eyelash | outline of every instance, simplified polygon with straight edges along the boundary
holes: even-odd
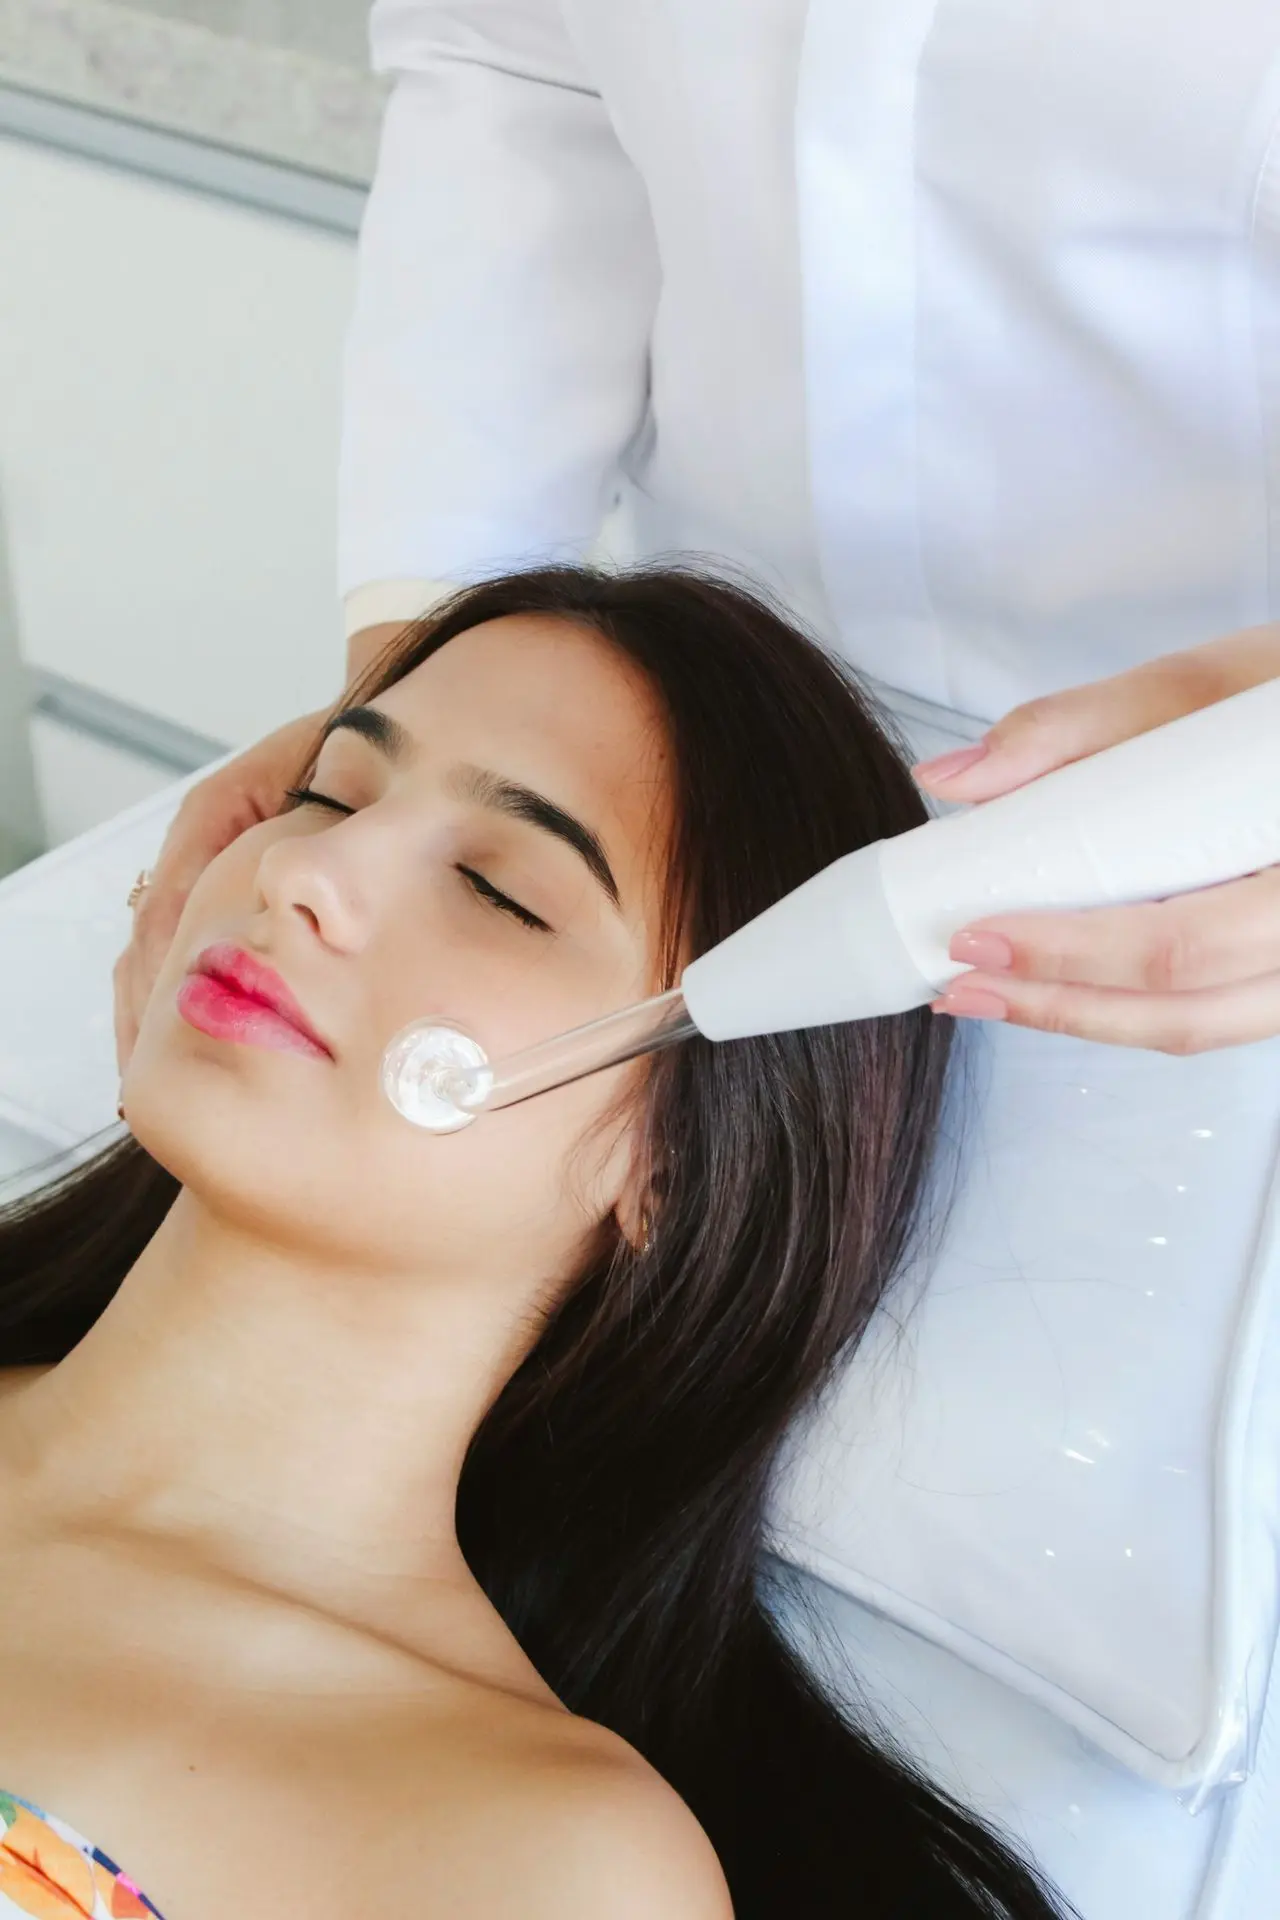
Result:
[[[551,932],[550,928],[545,921],[517,902],[499,891],[483,875],[460,863],[455,868],[468,882],[476,894],[492,903],[495,907],[518,920],[532,930]],[[299,805],[315,805],[349,817],[356,809],[309,788],[287,788],[284,796]]]

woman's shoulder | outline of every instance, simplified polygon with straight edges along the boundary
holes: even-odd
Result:
[[[555,1835],[554,1870],[546,1875],[543,1894],[547,1920],[652,1920],[732,1920],[732,1908],[722,1870],[712,1846],[688,1807],[662,1777],[622,1740],[589,1722],[575,1721],[572,1741],[561,1742],[528,1777],[521,1795],[522,1840],[532,1856],[545,1861],[547,1834]],[[525,1904],[527,1920],[542,1920],[542,1904]]]
[[[448,1848],[467,1912],[519,1911],[523,1920],[704,1920],[732,1920],[732,1907],[717,1856],[691,1811],[660,1775],[626,1742],[597,1724],[526,1699],[501,1701],[491,1698],[482,1706],[473,1699],[466,1726],[449,1739]],[[442,1796],[434,1762],[441,1749],[432,1740],[419,1793],[426,1823],[438,1836]]]

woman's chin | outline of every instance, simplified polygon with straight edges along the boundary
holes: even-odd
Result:
[[[216,1042],[185,1026],[175,1015],[169,1032],[145,1025],[122,1082],[121,1097],[126,1123],[141,1146],[185,1184],[198,1185],[199,1172],[232,1165],[256,1170],[257,1182],[279,1181],[293,1154],[288,1150],[309,1141],[308,1158],[320,1158],[316,1149],[331,1131],[325,1122],[325,1101],[317,1099],[317,1062],[305,1055]]]

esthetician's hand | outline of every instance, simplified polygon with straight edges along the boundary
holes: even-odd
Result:
[[[1054,912],[986,917],[955,934],[949,953],[973,967],[932,1004],[935,1011],[996,1019],[1097,1041],[1184,1055],[1280,1035],[1280,866],[1244,878],[1155,903],[1063,913]],[[1280,675],[1280,626],[1268,624],[1155,660],[1119,675],[1031,702],[1008,713],[976,746],[915,767],[917,783],[947,801],[983,802],[1077,759]],[[1280,740],[1275,764],[1280,782]]]
[[[132,938],[114,968],[114,1017],[118,1068],[122,1076],[135,1044],[142,1015],[186,901],[201,872],[237,835],[279,811],[286,787],[296,780],[318,731],[331,709],[326,709],[287,723],[191,789],[179,806],[151,873],[151,881],[135,905]],[[367,626],[348,642],[348,689],[353,685],[405,629],[404,621]]]
[[[151,872],[151,880],[134,906],[132,940],[116,962],[113,975],[116,1050],[119,1070],[122,1075],[132,1052],[145,1006],[190,891],[206,866],[243,831],[274,815],[282,805],[285,788],[296,778],[325,714],[317,712],[286,724],[191,789],[179,805]]]

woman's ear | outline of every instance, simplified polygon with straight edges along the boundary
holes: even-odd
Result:
[[[618,1230],[636,1253],[646,1250],[651,1241],[657,1205],[652,1176],[650,1156],[643,1138],[633,1137],[627,1149],[626,1166],[613,1210]]]
[[[646,1250],[652,1240],[656,1223],[662,1212],[663,1197],[670,1184],[670,1156],[663,1157],[643,1119],[639,1124],[622,1127],[614,1137],[608,1154],[605,1175],[616,1196],[610,1210],[619,1233],[637,1253]]]
[[[647,1251],[652,1242],[672,1180],[675,1157],[669,1154],[655,1159],[650,1152],[637,1148],[633,1150],[630,1169],[613,1211],[619,1231],[637,1253]]]
[[[614,1214],[620,1234],[637,1253],[647,1250],[651,1240],[654,1208],[646,1177],[633,1177],[628,1179],[615,1205]]]

